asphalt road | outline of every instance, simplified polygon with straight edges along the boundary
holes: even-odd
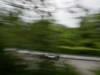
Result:
[[[73,59],[78,60],[91,61],[93,61],[100,62],[100,57],[88,56],[75,55],[63,54],[59,54],[53,53],[45,52],[31,51],[23,50],[19,50],[16,52],[21,53],[31,54],[35,55],[33,54],[38,55],[44,55],[50,58],[56,58],[54,57],[58,56],[61,58],[68,59],[72,59],[75,60]]]
[[[29,56],[28,59],[29,60],[33,60],[34,55],[38,55],[36,56],[42,55],[48,58],[53,59],[55,59],[58,55],[60,58],[60,60],[58,60],[65,63],[69,63],[75,66],[79,72],[80,71],[82,74],[83,75],[96,75],[88,70],[95,69],[96,67],[100,67],[100,57],[88,56],[74,55],[64,54],[60,54],[47,52],[35,51],[22,50],[18,50],[14,49],[16,50],[12,49],[13,50],[9,49],[8,48],[8,52],[10,50],[12,53],[14,50],[15,54],[17,52],[19,54],[24,55],[25,53],[24,59],[26,55],[26,59],[28,55]]]

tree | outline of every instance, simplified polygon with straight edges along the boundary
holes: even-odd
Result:
[[[88,11],[89,13],[89,9],[85,7],[80,4],[79,0],[67,1],[64,2],[64,5],[66,6],[62,7],[57,6],[57,4],[53,2],[56,2],[52,0],[48,1],[50,0],[19,0],[21,1],[17,0],[13,1],[7,0],[2,1],[9,6],[11,6],[23,12],[22,13],[25,13],[22,11],[29,11],[27,12],[32,11],[33,11],[33,15],[32,13],[34,20],[46,20],[47,19],[52,20],[54,16],[53,17],[54,13],[57,13],[57,11],[62,10],[63,10],[70,13],[71,14],[73,15],[80,14],[76,16],[73,18],[82,19],[83,17],[84,16],[80,15],[81,11],[80,13],[81,10],[83,14],[83,11],[86,15]],[[20,15],[22,16],[23,14]]]
[[[80,31],[83,42],[84,45],[88,47],[92,47],[99,48],[100,41],[99,38],[100,38],[99,34],[100,30],[100,25],[99,27],[100,19],[99,21],[100,17],[100,14],[93,14],[91,15],[90,15],[86,17],[85,18],[80,24],[81,24]]]
[[[43,20],[40,21],[38,21],[33,23],[29,25],[29,32],[28,36],[30,36],[29,39],[30,42],[31,40],[31,46],[36,49],[39,50],[52,50],[52,48],[56,46],[56,45],[60,43],[59,40],[60,33],[57,32],[60,30],[55,30],[59,27],[55,26],[55,24],[50,21],[46,20],[43,21]]]
[[[14,8],[24,10],[31,11],[35,12],[32,14],[36,14],[35,17],[37,15],[36,19],[38,16],[39,18],[37,19],[42,20],[49,19],[52,15],[52,13],[53,11],[54,12],[56,7],[51,3],[47,0],[36,0],[38,1],[34,0],[23,0],[17,1],[17,0],[12,2],[8,0],[9,1],[2,1],[4,2],[8,5],[14,7]],[[53,7],[54,10],[52,11],[52,9]],[[20,3],[20,4],[19,5],[19,3]],[[50,9],[50,10],[49,11],[49,9]]]
[[[0,74],[3,75],[20,75],[24,74],[25,75],[24,73],[26,70],[25,71],[26,66],[27,65],[23,64],[23,60],[15,55],[13,54],[11,54],[5,51],[5,48],[10,47],[16,47],[14,46],[18,43],[16,42],[14,36],[15,38],[16,33],[12,33],[17,31],[13,29],[15,25],[15,28],[18,24],[18,20],[19,21],[18,17],[17,17],[10,13],[11,14],[7,14],[3,15],[5,14],[0,14]],[[17,30],[19,30],[18,28]]]

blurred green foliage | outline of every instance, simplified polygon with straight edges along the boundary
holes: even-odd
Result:
[[[12,13],[10,13],[6,15],[2,14],[0,14],[0,74],[3,75],[38,75],[42,74],[49,75],[53,74],[56,75],[67,75],[65,74],[72,75],[78,75],[76,71],[69,65],[65,65],[65,67],[61,68],[56,68],[54,64],[48,61],[44,61],[40,63],[39,62],[39,66],[38,70],[26,70],[26,65],[19,63],[21,64],[17,64],[22,60],[16,56],[14,56],[10,54],[5,54],[7,53],[3,50],[6,48],[11,48],[35,50],[42,51],[46,51],[62,53],[76,54],[91,55],[100,56],[100,37],[99,32],[100,34],[100,28],[99,24],[100,20],[100,14],[96,14],[85,17],[80,24],[80,27],[78,28],[68,28],[62,25],[56,24],[51,21],[47,20],[42,20],[31,23],[26,23],[21,20],[18,16]],[[99,75],[99,71],[97,69],[97,74]]]
[[[27,69],[27,65],[23,64],[23,59],[22,59],[19,57],[13,54],[9,54],[9,53],[2,51],[2,53],[0,49],[0,75],[25,75],[27,72],[26,67]]]
[[[94,70],[91,71],[94,72],[96,75],[100,75],[100,67],[99,67]]]
[[[85,46],[95,48],[100,48],[100,38],[99,40],[100,36],[100,14],[93,14],[95,15],[90,15],[85,18],[81,23],[80,32],[82,39],[82,45]]]
[[[31,23],[26,23],[21,20],[18,16],[13,13],[10,13],[6,15],[0,14],[0,46],[6,48],[12,48],[29,49],[43,51],[59,52],[62,53],[79,54],[91,55],[95,55],[100,56],[100,34],[99,36],[100,28],[99,24],[100,20],[100,14],[96,14],[87,16],[81,21],[80,26],[79,28],[69,28],[62,25],[56,24],[51,21],[47,20],[42,20]]]

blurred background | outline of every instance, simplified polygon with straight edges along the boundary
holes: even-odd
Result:
[[[98,0],[46,0],[0,0],[0,74],[3,75],[41,75],[39,74],[48,75],[52,75],[50,74],[57,75],[100,75],[100,45],[100,1]]]

